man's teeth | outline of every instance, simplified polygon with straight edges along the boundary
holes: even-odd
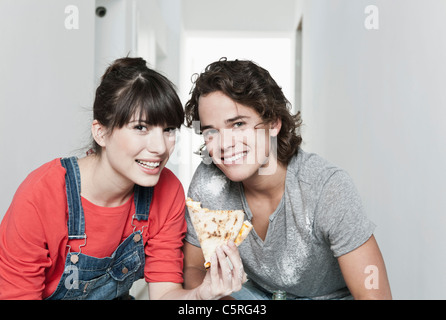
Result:
[[[240,153],[228,158],[224,158],[224,161],[231,162],[237,161],[238,160],[245,156],[247,153],[248,152],[243,152],[241,153]]]
[[[143,167],[151,169],[153,169],[159,166],[160,164],[160,162],[145,162],[140,160],[136,160],[137,163]]]

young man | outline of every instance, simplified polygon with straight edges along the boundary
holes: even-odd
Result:
[[[384,299],[391,298],[384,262],[373,234],[374,224],[368,220],[364,214],[360,198],[348,174],[315,154],[308,154],[300,148],[301,140],[299,130],[301,123],[300,114],[292,115],[289,111],[289,103],[276,83],[267,71],[250,61],[229,61],[223,59],[209,65],[197,79],[190,99],[186,105],[186,120],[189,127],[197,123],[205,142],[206,152],[212,160],[201,163],[195,172],[189,191],[189,197],[210,209],[234,210],[241,209],[254,228],[238,249],[249,280],[240,291],[231,295],[237,299],[270,299],[275,290],[285,291],[290,299]],[[205,274],[204,259],[190,218],[187,214],[188,230],[184,247],[184,268],[185,288],[192,288],[200,284]]]

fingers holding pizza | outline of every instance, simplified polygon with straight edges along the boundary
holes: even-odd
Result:
[[[236,246],[239,246],[246,238],[253,227],[249,221],[244,221],[244,212],[241,210],[211,210],[206,208],[202,208],[200,202],[194,201],[190,198],[186,198],[186,202],[193,225],[198,237],[205,260],[205,266],[207,270],[211,266],[210,258],[215,252],[217,247],[227,244],[230,241],[234,242]]]
[[[200,286],[200,294],[202,299],[217,299],[228,295],[241,289],[243,283],[247,280],[237,246],[241,244],[248,235],[252,228],[252,224],[248,221],[243,221],[245,213],[241,210],[210,210],[206,208],[201,208],[201,203],[188,198],[186,201],[193,225],[198,237],[205,261],[204,266],[207,271],[203,282]]]
[[[230,241],[228,244],[216,248],[215,253],[210,258],[210,266],[202,283],[199,289],[200,297],[203,299],[218,299],[229,295],[241,289],[243,284],[247,280],[239,254],[238,250],[234,242]]]
[[[216,257],[218,258],[218,262],[220,266],[221,273],[218,277],[222,278],[226,285],[226,287],[231,287],[231,291],[237,291],[241,289],[241,285],[247,280],[246,275],[244,271],[242,262],[237,248],[233,241],[228,243],[228,244],[221,247],[217,248],[216,253]],[[210,272],[212,277],[213,272],[216,273],[215,270]]]

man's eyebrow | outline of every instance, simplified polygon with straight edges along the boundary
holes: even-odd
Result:
[[[251,118],[248,116],[239,115],[233,118],[227,119],[225,121],[226,124],[229,124],[237,121],[240,120],[247,118]]]
[[[238,115],[238,116],[228,119],[224,120],[225,124],[229,124],[246,118],[251,118],[248,116]],[[206,126],[201,126],[200,129],[202,131],[209,129],[213,129],[216,128],[212,125],[204,125]]]
[[[206,125],[208,126],[202,126],[200,127],[200,131],[203,132],[205,130],[215,128],[211,125]]]

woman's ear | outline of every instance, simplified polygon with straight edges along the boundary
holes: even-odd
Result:
[[[91,130],[93,138],[99,146],[104,147],[105,147],[105,141],[104,137],[106,133],[105,127],[96,120],[93,120]]]
[[[278,135],[280,131],[282,123],[281,119],[279,117],[278,119],[271,123],[270,128],[270,136],[274,137]]]

